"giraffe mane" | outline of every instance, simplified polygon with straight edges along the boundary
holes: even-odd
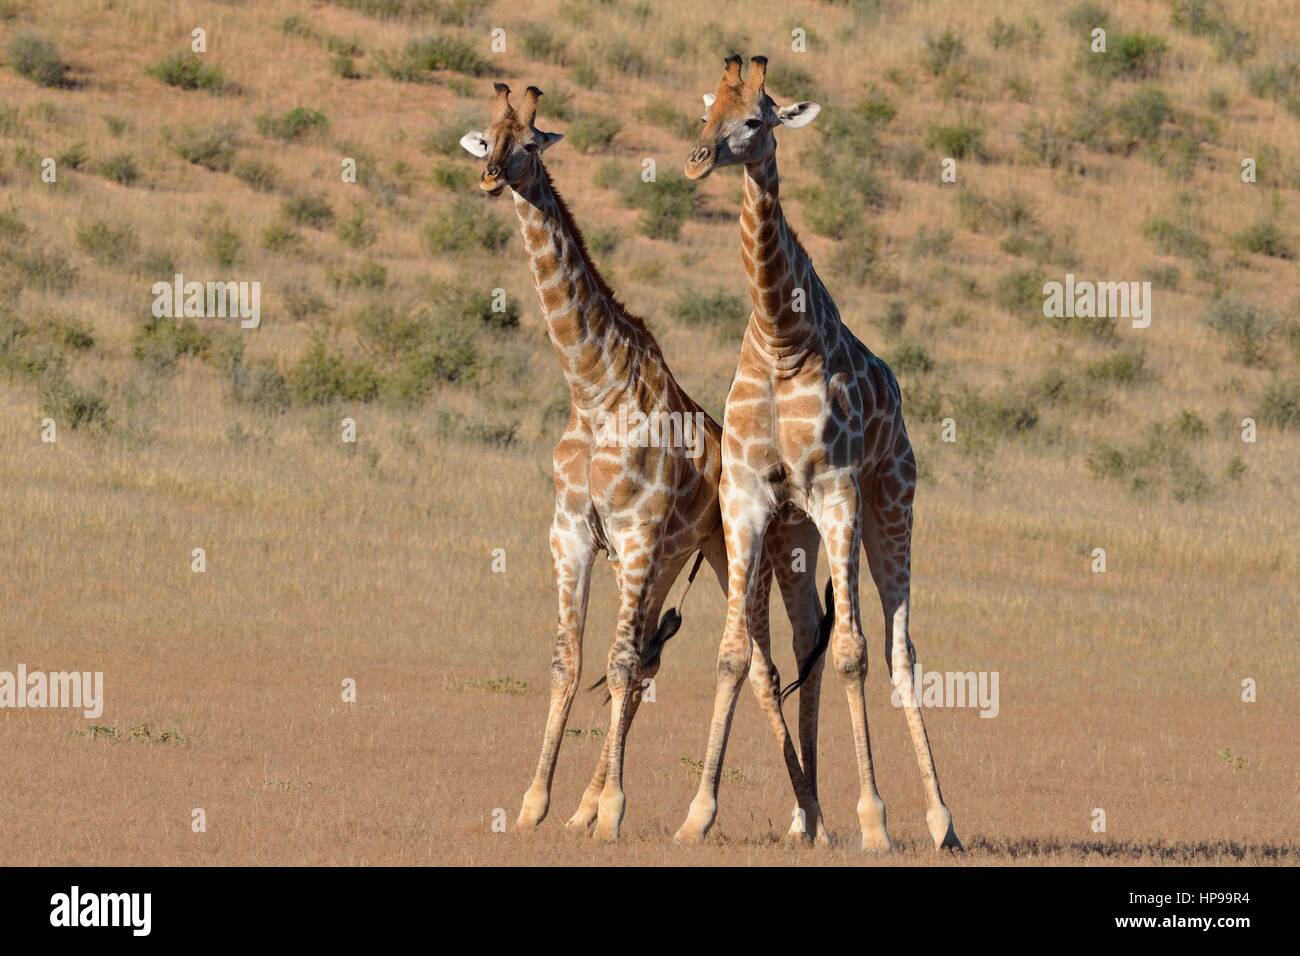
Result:
[[[563,225],[571,237],[598,290],[612,306],[615,312],[631,326],[644,334],[650,345],[658,352],[658,344],[642,318],[629,311],[606,281],[593,261],[584,236],[573,217],[566,201],[556,188],[549,172],[539,159],[538,164],[542,171],[547,186],[555,200],[558,215]]]

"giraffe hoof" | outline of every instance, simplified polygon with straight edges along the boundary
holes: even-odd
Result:
[[[945,807],[939,807],[927,813],[927,824],[933,840],[936,850],[949,850],[953,852],[963,852],[964,848],[955,832],[950,813]]]
[[[603,824],[598,821],[591,833],[592,840],[602,843],[616,843],[619,839],[619,828],[617,824]]]
[[[566,830],[573,833],[582,834],[587,834],[591,829],[595,822],[595,814],[587,814],[579,810],[564,825]]]
[[[882,833],[873,835],[863,834],[862,839],[862,849],[867,852],[885,854],[892,853],[893,847],[891,842],[887,835]]]
[[[678,845],[687,846],[696,846],[701,845],[704,841],[705,835],[704,831],[684,826],[675,833],[673,838],[673,842]]]

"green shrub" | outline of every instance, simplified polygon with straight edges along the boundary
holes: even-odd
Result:
[[[1140,351],[1127,350],[1097,360],[1086,366],[1084,370],[1085,377],[1096,382],[1129,385],[1148,379],[1150,374],[1146,366],[1145,354]]]
[[[447,71],[472,76],[483,76],[489,72],[489,64],[477,51],[474,46],[450,34],[411,40],[404,49],[396,65],[397,75],[392,78],[410,81],[432,71]]]
[[[1108,37],[1107,48],[1104,53],[1086,52],[1084,62],[1092,73],[1106,78],[1133,79],[1153,78],[1161,72],[1168,45],[1165,40],[1157,36],[1140,32],[1113,34]]]
[[[355,60],[352,56],[345,54],[336,54],[331,61],[331,70],[338,77],[349,80],[362,79],[362,74],[357,68]]]
[[[957,159],[971,158],[984,158],[983,137],[984,131],[981,125],[965,120],[960,120],[953,123],[933,123],[929,126],[925,141],[927,146],[938,151],[945,156]]]
[[[621,130],[621,122],[611,117],[593,114],[581,117],[572,123],[567,136],[572,147],[584,152],[607,149],[611,146],[614,138]]]
[[[841,239],[848,235],[859,221],[861,213],[853,204],[844,202],[843,197],[829,189],[815,186],[806,196],[804,207],[805,217],[812,231],[818,235],[836,239]]]
[[[326,404],[337,401],[370,401],[378,396],[381,382],[379,375],[369,363],[351,359],[332,349],[322,339],[316,338],[299,360],[291,365],[285,378],[290,391],[300,403],[308,405]]]
[[[1183,215],[1177,219],[1152,218],[1143,225],[1143,234],[1154,242],[1162,254],[1178,256],[1195,260],[1203,260],[1208,257],[1210,250],[1209,242],[1204,238],[1202,229]]]
[[[221,92],[227,88],[227,82],[219,69],[208,65],[196,54],[187,51],[172,54],[157,62],[147,70],[148,74],[171,86],[186,90],[201,90],[209,92]]]
[[[902,343],[889,353],[887,363],[895,372],[904,373],[926,373],[932,371],[934,367],[934,361],[924,346],[916,343]]]
[[[261,242],[262,248],[272,252],[284,254],[295,254],[303,250],[304,244],[301,234],[296,231],[291,223],[283,221],[276,221],[268,225],[262,233]]]
[[[109,423],[108,412],[109,408],[108,401],[101,393],[70,381],[60,369],[53,369],[40,381],[39,394],[42,410],[55,419],[58,424],[76,429],[94,426],[105,429]]]
[[[273,412],[282,412],[291,405],[293,394],[288,383],[273,362],[267,359],[255,360],[245,363],[242,359],[233,363],[230,370],[230,385],[231,397],[236,403],[251,406]]]
[[[223,220],[210,225],[204,241],[205,250],[217,268],[228,269],[234,266],[239,260],[242,246],[242,240],[229,223]]]
[[[1265,423],[1282,429],[1300,429],[1300,381],[1294,380],[1287,381],[1276,380],[1269,384],[1259,398],[1260,420]]]
[[[69,85],[69,66],[62,60],[53,44],[28,30],[15,35],[10,41],[6,49],[8,61],[17,73],[43,87],[61,87]]]
[[[641,215],[638,221],[638,229],[642,234],[654,239],[676,240],[680,235],[682,226],[694,215],[699,203],[697,184],[686,179],[681,173],[675,171],[651,183],[643,183],[636,177],[637,185],[624,190],[624,202],[641,210]]]
[[[485,203],[466,197],[458,197],[451,203],[443,207],[424,231],[423,238],[427,249],[435,255],[479,249],[490,251],[497,251],[505,247],[510,238],[510,231],[488,208]]]
[[[941,228],[932,229],[927,226],[921,226],[913,237],[911,245],[912,254],[919,258],[941,258],[948,256],[954,236],[951,231]]]
[[[744,329],[751,310],[750,303],[723,289],[716,288],[705,292],[690,290],[682,292],[670,308],[670,314],[677,320],[692,327],[705,327],[723,331],[740,332]]]
[[[205,358],[212,352],[214,341],[212,335],[190,318],[176,319],[151,315],[138,326],[132,336],[132,354],[139,361],[157,370],[170,369],[182,356]]]
[[[1114,115],[1119,127],[1131,145],[1158,140],[1166,123],[1174,118],[1174,110],[1167,95],[1157,87],[1145,86],[1126,98],[1116,107]]]
[[[1002,276],[996,283],[994,293],[996,303],[1006,311],[1017,314],[1035,316],[1042,316],[1044,278],[1041,273],[1034,270],[1021,269],[1012,271]]]

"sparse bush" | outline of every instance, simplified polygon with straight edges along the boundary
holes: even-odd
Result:
[[[352,213],[345,219],[341,221],[337,229],[338,236],[346,245],[355,250],[361,250],[373,245],[377,238],[377,230],[366,219],[363,209],[359,206],[353,208]]]
[[[1260,307],[1236,299],[1222,298],[1208,305],[1203,318],[1208,325],[1228,338],[1230,357],[1244,365],[1255,367],[1267,364],[1268,356],[1267,342],[1276,329],[1276,319]]]
[[[139,361],[157,370],[169,369],[183,356],[203,358],[210,354],[214,343],[212,335],[190,318],[176,319],[149,315],[136,329],[132,336],[132,354]]]
[[[934,361],[924,346],[917,343],[902,343],[889,353],[887,363],[895,372],[904,373],[926,373],[932,371],[934,367]]]
[[[170,86],[186,90],[201,90],[214,93],[221,92],[227,88],[226,80],[218,68],[207,64],[197,55],[188,51],[172,54],[150,67],[147,73]]]
[[[221,125],[210,128],[198,127],[185,127],[168,132],[168,139],[173,150],[188,162],[213,171],[223,172],[230,169],[236,153],[238,138],[238,128],[233,125]]]
[[[108,426],[108,401],[100,392],[75,383],[68,379],[61,369],[53,369],[41,378],[39,393],[42,409],[58,423],[74,429],[96,426],[102,429]]]
[[[1035,270],[1021,269],[1012,271],[1002,276],[995,285],[995,300],[1000,307],[1011,313],[1036,317],[1042,316],[1044,277]]]
[[[100,164],[99,171],[102,176],[121,185],[130,187],[139,180],[141,174],[131,154],[127,153],[119,153],[110,157]]]
[[[349,80],[362,79],[362,74],[357,68],[355,60],[352,56],[345,54],[336,54],[331,61],[331,70],[338,77]]]
[[[239,259],[243,241],[226,220],[211,223],[204,241],[205,251],[218,268],[225,269],[233,267]]]
[[[567,135],[570,143],[574,148],[584,152],[608,149],[612,144],[614,138],[621,130],[621,122],[611,117],[592,114],[581,117],[573,122]]]
[[[96,259],[100,259],[121,264],[134,255],[138,248],[138,242],[133,228],[128,224],[116,226],[104,220],[96,220],[77,228],[77,240],[79,247]]]
[[[1272,219],[1266,219],[1258,222],[1234,234],[1230,240],[1233,246],[1244,252],[1288,260],[1294,258],[1294,251],[1288,238]]]
[[[954,237],[951,231],[941,228],[931,228],[927,226],[921,226],[917,231],[912,240],[911,247],[913,255],[919,258],[941,258],[948,255]]]
[[[1085,377],[1095,382],[1125,385],[1134,384],[1150,378],[1150,374],[1146,367],[1145,353],[1135,350],[1127,350],[1096,360],[1085,367],[1084,372]]]
[[[235,176],[256,191],[261,192],[272,192],[276,189],[279,179],[279,171],[274,165],[254,158],[242,160],[235,165],[233,172]]]
[[[262,233],[261,244],[264,249],[272,252],[284,254],[294,254],[302,251],[304,243],[301,234],[294,229],[291,223],[283,221],[277,221],[268,225]]]
[[[928,36],[925,40],[925,48],[922,55],[922,66],[931,76],[938,77],[943,75],[959,60],[964,56],[966,51],[965,44],[959,35],[949,28],[939,35]]]
[[[638,228],[641,233],[653,239],[675,240],[680,236],[681,228],[695,213],[699,200],[696,183],[687,180],[682,174],[675,172],[650,183],[642,183],[637,176],[634,185],[624,190],[623,198],[625,203],[640,209],[642,213],[638,221]]]
[[[53,44],[32,32],[28,31],[15,35],[10,41],[6,49],[7,60],[17,73],[43,87],[60,87],[68,85],[69,66],[62,60]]]
[[[261,135],[285,141],[299,140],[313,134],[323,133],[329,129],[329,120],[323,112],[303,107],[296,107],[281,115],[265,113],[256,118],[256,128]]]
[[[285,411],[292,403],[292,392],[285,378],[272,361],[264,359],[245,363],[242,359],[233,363],[230,370],[230,386],[231,396],[234,402],[273,412]]]
[[[677,320],[693,327],[711,328],[720,331],[738,334],[744,330],[751,308],[748,302],[722,288],[702,292],[691,290],[682,292],[670,308],[671,315]]]
[[[945,156],[957,159],[974,158],[985,158],[983,143],[984,128],[977,123],[965,120],[959,120],[952,123],[933,123],[929,126],[925,142],[927,147],[936,150]]]
[[[331,206],[323,196],[309,195],[303,195],[283,200],[282,211],[288,220],[295,224],[321,230],[330,226],[335,221],[335,214]]]
[[[1259,398],[1260,420],[1266,424],[1285,429],[1300,429],[1300,381],[1294,380],[1287,381],[1276,380],[1269,384]]]

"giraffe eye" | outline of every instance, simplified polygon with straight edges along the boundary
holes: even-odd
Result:
[[[750,119],[745,122],[745,126],[750,129],[759,129],[762,125],[762,121],[758,119]]]
[[[524,151],[528,153],[532,153],[536,151],[537,147],[535,143],[524,143],[523,146]]]

